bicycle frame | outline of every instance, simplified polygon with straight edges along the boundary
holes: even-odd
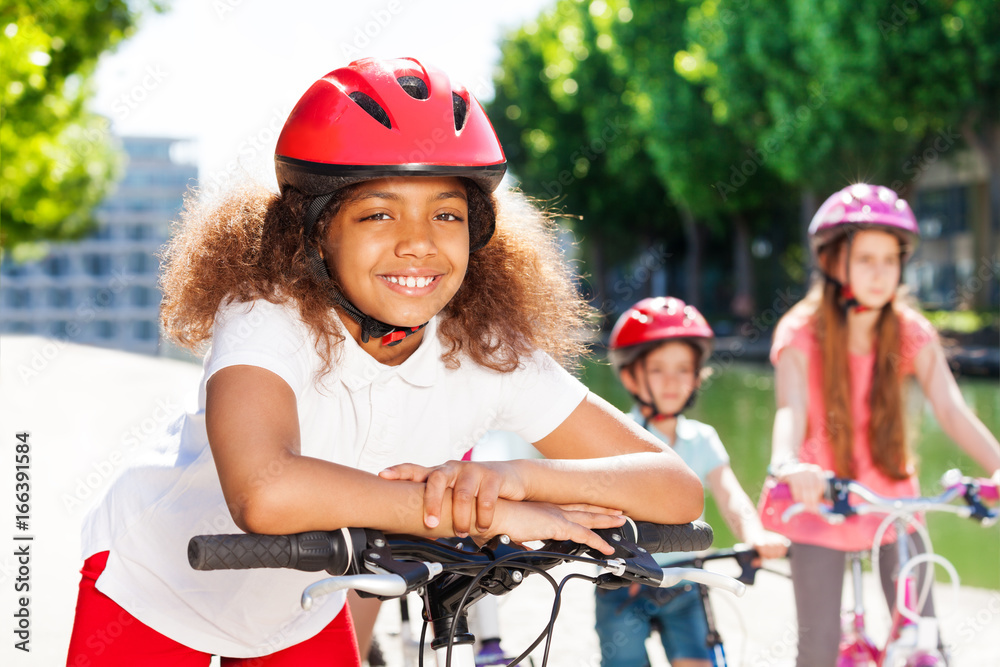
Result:
[[[885,644],[881,649],[867,634],[864,621],[864,607],[862,597],[860,552],[851,553],[851,570],[855,601],[853,611],[844,615],[837,667],[868,667],[873,663],[878,667],[935,667],[946,663],[938,649],[939,641],[936,618],[921,617],[922,595],[917,595],[917,579],[912,573],[914,564],[927,561],[940,563],[949,571],[954,585],[958,586],[958,576],[950,562],[942,557],[929,553],[914,557],[910,553],[905,517],[912,523],[917,512],[942,511],[976,519],[984,525],[992,525],[997,519],[997,511],[986,508],[982,501],[983,497],[997,500],[997,487],[988,481],[962,477],[958,471],[952,469],[941,478],[945,491],[936,497],[884,498],[855,481],[833,478],[829,480],[826,497],[833,505],[829,508],[822,507],[820,514],[832,523],[839,523],[849,516],[867,514],[886,514],[887,518],[873,540],[873,560],[877,560],[877,555],[883,532],[890,520],[895,529],[898,570],[894,576],[896,598],[890,627]],[[784,521],[805,509],[800,502],[787,508],[780,518]],[[957,498],[963,498],[965,505],[950,504]],[[863,503],[852,502],[852,494],[863,499]],[[929,537],[924,533],[925,546],[930,549]],[[932,577],[928,574],[928,587]]]
[[[744,546],[738,545],[734,548],[717,550],[713,552],[701,554],[674,564],[678,566],[688,566],[701,569],[707,561],[730,559],[735,560],[742,570],[736,580],[746,585],[754,585],[757,570],[763,569],[758,565],[754,565],[753,561],[759,558],[758,552],[754,549]],[[702,604],[707,628],[706,642],[711,654],[711,660],[713,667],[727,667],[728,663],[726,657],[723,639],[716,626],[714,614],[707,586],[697,585]]]

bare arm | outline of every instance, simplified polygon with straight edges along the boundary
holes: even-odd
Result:
[[[809,398],[808,375],[808,363],[804,353],[792,346],[781,351],[775,371],[775,386],[777,407],[772,436],[772,449],[771,463],[774,468],[796,459],[798,450],[805,439]]]
[[[704,496],[700,481],[679,456],[648,432],[595,394],[590,393],[559,427],[534,445],[547,459],[518,461],[523,473],[528,499],[560,503],[582,503],[619,509],[634,519],[668,524],[692,522],[702,514]]]
[[[388,532],[440,537],[454,535],[450,490],[442,499],[446,510],[439,526],[427,527],[422,520],[425,484],[407,481],[390,481],[362,471],[301,454],[296,399],[293,390],[277,375],[255,366],[234,366],[219,370],[207,384],[206,420],[208,436],[224,495],[236,525],[248,532],[279,534],[357,526],[376,528]],[[566,511],[539,503],[517,503],[504,500],[496,505],[498,519],[491,528],[494,533],[503,532],[520,541],[539,539],[572,539],[610,552],[610,548],[588,528],[617,526],[622,522],[618,517],[577,511]],[[361,498],[379,501],[358,502]]]
[[[990,474],[1000,473],[1000,446],[997,439],[967,405],[949,368],[941,344],[934,339],[918,353],[914,363],[915,373],[925,395],[931,403],[935,416],[945,433],[976,461]]]
[[[738,539],[755,547],[763,558],[778,558],[784,556],[787,549],[787,540],[778,534],[765,530],[759,518],[755,506],[740,484],[729,464],[722,464],[707,474],[707,484],[714,497],[724,519]]]
[[[772,448],[771,465],[779,479],[789,484],[793,498],[805,504],[808,510],[816,512],[824,490],[824,473],[817,465],[797,463],[797,453],[806,437],[809,399],[808,362],[803,352],[793,347],[786,347],[779,356],[775,374],[775,384],[777,408],[772,436]]]
[[[552,433],[534,444],[546,458],[500,462],[449,462],[433,468],[411,464],[393,466],[380,473],[385,478],[428,482],[425,500],[425,522],[435,526],[440,514],[446,512],[440,500],[446,489],[453,490],[453,521],[463,532],[469,530],[473,515],[481,522],[481,528],[489,527],[497,499],[529,500],[564,505],[584,504],[596,512],[621,511],[638,520],[669,524],[687,523],[700,516],[704,501],[701,485],[697,477],[673,451],[599,397],[590,393]]]

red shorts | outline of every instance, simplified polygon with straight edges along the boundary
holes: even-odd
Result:
[[[75,618],[66,667],[100,667],[140,665],[147,667],[208,667],[211,655],[187,647],[162,635],[139,621],[94,586],[106,564],[109,552],[102,552],[87,558],[83,567]],[[348,607],[346,604],[342,612],[323,630],[312,638],[272,654],[255,658],[221,658],[223,667],[289,667],[305,665],[321,665],[335,667],[361,667],[359,652]]]

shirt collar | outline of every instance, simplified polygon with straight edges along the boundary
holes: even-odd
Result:
[[[653,434],[666,444],[676,447],[678,442],[692,439],[696,434],[696,429],[685,416],[682,414],[677,416],[677,423],[675,431],[675,443],[670,443],[667,436],[657,429],[652,428],[652,422],[647,426],[647,430]],[[629,415],[639,424],[643,424],[645,419],[638,405],[633,405]]]
[[[436,383],[441,369],[441,344],[437,335],[437,317],[433,318],[423,330],[421,343],[411,356],[401,364],[392,366],[380,363],[362,349],[337,317],[336,322],[344,339],[338,351],[337,365],[340,367],[339,378],[352,393],[374,383],[383,383],[396,376],[414,386],[427,387]]]

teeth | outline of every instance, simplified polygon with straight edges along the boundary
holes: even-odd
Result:
[[[386,280],[394,284],[398,284],[407,287],[414,288],[412,287],[422,288],[430,284],[434,281],[434,277],[421,277],[385,276]]]

